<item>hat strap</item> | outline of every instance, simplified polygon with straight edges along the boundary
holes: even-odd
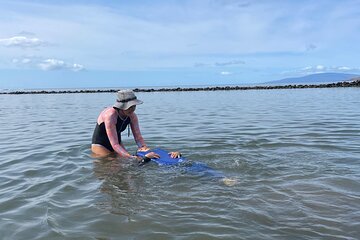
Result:
[[[136,100],[137,99],[136,95],[135,97],[123,100],[118,100],[118,99],[115,101],[123,103],[128,102],[134,100]]]

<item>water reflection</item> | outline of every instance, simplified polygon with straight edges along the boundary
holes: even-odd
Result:
[[[101,181],[100,192],[105,193],[107,197],[104,202],[99,202],[98,205],[100,208],[105,209],[115,214],[125,215],[129,217],[142,209],[140,202],[143,191],[144,179],[141,173],[136,171],[137,165],[130,160],[118,158],[114,156],[109,156],[105,158],[98,158],[93,161],[93,168],[95,176]]]

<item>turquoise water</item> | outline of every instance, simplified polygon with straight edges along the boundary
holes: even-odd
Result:
[[[203,162],[238,182],[233,186],[228,186],[218,179],[188,172],[182,167],[160,167],[154,164],[138,167],[133,161],[122,159],[94,159],[89,150],[92,133],[98,113],[105,107],[112,104],[115,98],[114,93],[41,95],[0,95],[0,239],[358,239],[360,231],[360,88],[340,88],[335,89],[308,89],[248,91],[141,93],[137,96],[146,102],[137,108],[142,133],[148,145],[182,152],[189,160]],[[124,132],[123,139],[129,151],[134,152],[136,148],[133,139]]]

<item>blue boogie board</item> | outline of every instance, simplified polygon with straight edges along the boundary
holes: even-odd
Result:
[[[186,159],[181,157],[179,158],[171,158],[171,157],[168,152],[162,149],[158,148],[154,149],[152,149],[148,151],[144,152],[137,152],[137,155],[141,157],[144,157],[147,153],[152,152],[158,153],[157,154],[161,157],[157,159],[151,159],[151,161],[155,162],[159,165],[161,166],[164,165],[177,165],[185,161],[186,161]]]
[[[137,152],[137,156],[143,157],[150,152],[154,152],[156,153],[161,157],[157,159],[151,159],[151,161],[156,163],[161,166],[180,166],[184,167],[187,171],[194,173],[220,178],[225,178],[224,174],[220,172],[215,170],[203,163],[199,162],[192,162],[183,157],[177,158],[171,158],[168,151],[166,151],[160,148],[156,148],[145,152]]]

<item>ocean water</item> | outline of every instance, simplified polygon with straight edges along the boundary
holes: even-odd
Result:
[[[140,168],[134,161],[114,157],[110,159],[96,159],[91,156],[90,147],[91,138],[96,119],[100,111],[114,102],[114,93],[38,95],[0,95],[0,239],[229,239],[359,239],[360,232],[360,88],[335,88],[330,89],[309,89],[199,92],[138,93],[138,97],[145,102],[136,109],[143,136],[149,146],[181,151],[187,159],[204,163],[237,182],[231,187],[217,178],[201,174],[195,174],[182,167],[165,167],[150,163]],[[130,153],[136,150],[132,137],[123,132],[122,138]]]

